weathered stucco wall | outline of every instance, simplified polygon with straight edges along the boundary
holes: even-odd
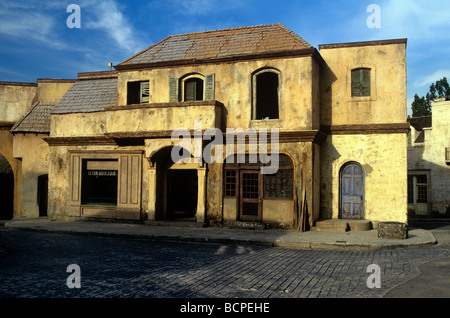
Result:
[[[105,132],[106,122],[106,116],[105,112],[96,112],[92,113],[77,113],[60,115],[54,114],[51,115],[50,134],[51,137],[57,136],[58,137],[75,137],[98,136],[103,136]]]
[[[9,83],[0,82],[0,122],[16,122],[24,115],[26,111],[30,109],[33,104],[36,100],[37,85],[32,83]]]
[[[323,93],[321,107],[321,125],[328,125],[399,123],[406,122],[406,43],[390,44],[379,44],[374,45],[346,46],[335,46],[331,45],[320,46],[320,53],[326,63],[322,75],[322,89]],[[371,68],[371,95],[367,97],[351,97],[351,70],[360,67]]]
[[[21,206],[21,216],[26,217],[39,217],[39,207],[37,202],[38,192],[38,177],[41,175],[48,174],[48,158],[49,148],[47,143],[42,138],[47,136],[42,134],[16,134],[14,137],[14,158],[21,158],[22,166]]]
[[[450,211],[450,167],[445,160],[445,149],[450,147],[450,101],[443,101],[432,104],[432,123],[431,140],[429,152],[426,155],[425,160],[433,162],[433,167],[431,171],[432,211],[436,211],[440,213],[444,213]]]
[[[41,104],[56,105],[59,101],[64,95],[67,91],[75,82],[75,80],[48,79],[38,79],[38,90],[37,88],[38,99]]]
[[[265,68],[272,68],[280,71],[280,120],[274,120],[276,127],[295,130],[302,129],[312,129],[314,123],[317,124],[317,119],[313,119],[312,107],[313,101],[313,79],[317,74],[317,67],[312,57],[306,57],[279,59],[267,59],[256,61],[247,61],[231,63],[211,64],[192,66],[184,66],[173,68],[157,68],[149,70],[132,71],[119,73],[118,80],[118,106],[127,104],[127,81],[149,80],[150,94],[149,103],[167,103],[169,99],[169,76],[179,78],[192,73],[198,73],[204,76],[215,73],[215,99],[225,105],[228,114],[226,126],[245,129],[251,126],[252,102],[252,75],[255,71]],[[313,102],[317,99],[316,94]],[[156,122],[156,126],[160,124]]]
[[[407,222],[407,175],[406,134],[374,134],[372,135],[336,135],[328,136],[322,146],[321,155],[321,218],[339,218],[339,196],[340,190],[339,177],[340,169],[348,162],[357,162],[363,167],[365,175],[365,219],[375,222],[388,221]]]

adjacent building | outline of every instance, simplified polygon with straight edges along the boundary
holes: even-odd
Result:
[[[184,34],[170,36],[114,66],[114,71],[81,73],[53,107],[47,109],[49,123],[48,136],[39,136],[48,146],[48,217],[62,219],[79,219],[88,218],[148,221],[184,219],[202,224],[227,225],[260,224],[273,227],[297,228],[300,223],[311,229],[319,219],[365,220],[374,224],[387,221],[407,222],[407,136],[409,125],[406,120],[406,39],[320,45],[318,50],[280,23]],[[18,143],[25,123],[25,119],[11,130]],[[27,119],[35,118],[35,108],[31,108]],[[24,152],[17,147],[17,157],[24,158]]]
[[[408,209],[411,216],[441,216],[450,214],[450,102],[444,98],[436,101],[432,104],[432,116],[409,118],[408,121],[411,127],[408,137]]]

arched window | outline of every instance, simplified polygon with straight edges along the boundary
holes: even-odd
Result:
[[[190,101],[203,100],[204,98],[204,83],[203,79],[202,79],[198,77],[190,77],[183,81],[183,100],[186,101]]]
[[[253,103],[254,107],[253,112],[253,119],[258,120],[275,119],[279,119],[279,72],[271,69],[266,69],[253,74]]]

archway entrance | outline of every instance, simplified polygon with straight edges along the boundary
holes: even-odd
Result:
[[[189,169],[187,170],[175,170],[167,170],[167,210],[166,215],[167,219],[181,219],[194,218],[196,213],[198,192],[197,171]]]
[[[14,191],[14,175],[11,166],[4,156],[0,155],[0,200],[1,204],[0,209],[0,220],[8,220],[13,218],[13,213]]]
[[[198,221],[198,204],[199,196],[202,192],[199,191],[199,169],[201,169],[201,164],[197,163],[185,162],[182,161],[174,162],[172,156],[172,151],[179,153],[184,149],[177,146],[167,146],[157,151],[151,158],[156,171],[156,179],[154,184],[155,190],[155,220],[181,220]],[[187,158],[191,158],[190,152],[185,152]],[[200,211],[201,215],[205,211]]]

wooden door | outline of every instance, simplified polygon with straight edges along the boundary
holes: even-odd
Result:
[[[261,203],[261,180],[259,171],[243,170],[245,171],[240,171],[240,221],[253,221],[257,222],[262,220],[261,213],[262,208]]]
[[[340,186],[341,196],[340,194],[341,202],[340,213],[342,218],[347,219],[364,219],[364,191],[365,187],[364,182],[364,172],[361,166],[355,163],[351,163],[346,166],[343,170],[341,174]]]

